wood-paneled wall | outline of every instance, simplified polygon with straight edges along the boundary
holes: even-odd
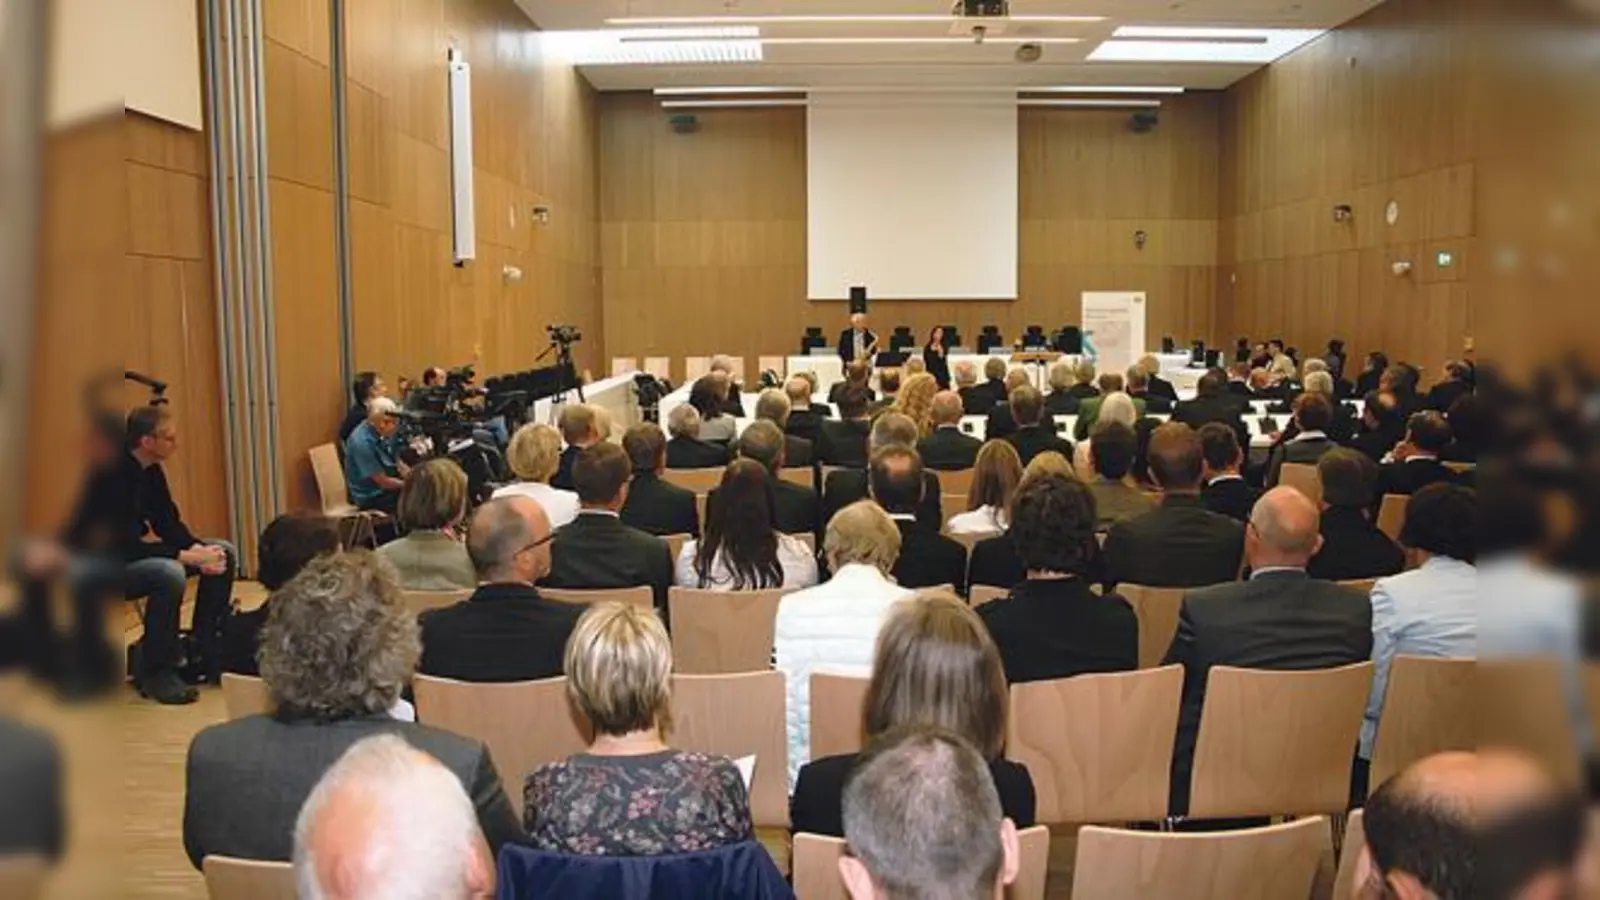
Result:
[[[604,314],[607,352],[618,356],[666,355],[673,358],[722,352],[756,355],[794,353],[804,326],[815,325],[835,334],[845,318],[844,303],[806,300],[806,123],[803,109],[699,110],[700,132],[675,135],[652,95],[628,93],[602,95],[600,103],[600,168]],[[1163,108],[1161,126],[1149,135],[1129,132],[1126,112],[1023,110],[1020,119],[1020,298],[1015,302],[894,301],[873,304],[873,318],[880,327],[955,324],[968,336],[993,323],[1011,338],[1030,323],[1052,328],[1079,321],[1082,290],[1141,289],[1150,294],[1149,334],[1212,338],[1217,247],[1219,117],[1217,97],[1203,94],[1183,98]],[[949,252],[960,253],[960,230],[983,223],[952,223]],[[1142,228],[1150,237],[1143,251],[1135,248],[1132,234]]]

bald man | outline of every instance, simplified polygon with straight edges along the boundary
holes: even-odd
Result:
[[[1336,667],[1368,660],[1372,651],[1371,606],[1358,591],[1308,577],[1305,566],[1321,546],[1318,509],[1297,489],[1282,486],[1266,493],[1254,506],[1245,536],[1245,555],[1252,573],[1249,580],[1190,590],[1183,599],[1177,631],[1163,664],[1182,664],[1185,671],[1184,690],[1172,767],[1171,814],[1187,815],[1191,769],[1209,669],[1217,665],[1273,670],[1304,670]]]
[[[959,471],[973,468],[982,442],[976,438],[962,433],[959,426],[964,410],[962,397],[954,391],[946,390],[934,395],[930,412],[935,429],[926,437],[921,439],[916,446],[926,469],[945,471]]]
[[[555,677],[563,674],[563,648],[583,608],[541,597],[533,584],[551,571],[551,527],[542,506],[529,497],[513,496],[489,501],[478,508],[471,519],[467,547],[480,583],[475,592],[460,603],[423,613],[420,620],[424,650],[419,669],[423,674],[472,682],[510,682]]]

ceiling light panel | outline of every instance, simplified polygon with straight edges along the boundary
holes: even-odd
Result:
[[[1100,44],[1087,58],[1092,62],[1144,62],[1264,64],[1274,62],[1326,32],[1319,29],[1265,29],[1163,26],[1122,26],[1115,31],[1112,38]]]
[[[759,39],[762,44],[777,46],[838,45],[978,45],[972,36],[841,36],[837,37],[768,37]],[[1001,45],[1034,44],[1073,44],[1081,42],[1081,38],[1052,37],[988,36],[982,43]]]
[[[1023,87],[1019,90],[1032,93],[1089,94],[1154,94],[1171,95],[1184,94],[1185,88],[1181,86],[1165,86],[1161,85],[1139,86],[1088,85],[1065,85],[1061,86]]]
[[[809,105],[806,99],[767,99],[751,98],[749,99],[721,100],[665,100],[660,104],[663,109],[692,109],[802,107]]]
[[[1154,108],[1162,106],[1161,101],[1148,99],[1112,99],[1108,98],[1086,99],[1059,99],[1023,98],[1018,100],[1018,105],[1024,107],[1077,108],[1111,108],[1115,109],[1138,108]]]
[[[857,15],[802,15],[736,16],[728,15],[661,17],[622,17],[606,19],[607,25],[624,26],[695,25],[774,25],[797,24],[878,24],[945,23],[974,20],[962,16],[934,14],[879,14]],[[1041,24],[1085,24],[1105,21],[1103,16],[1041,15],[1007,17],[996,21]]]
[[[713,86],[709,87],[655,88],[653,94],[664,97],[681,96],[744,95],[803,93],[808,89],[799,87],[735,86]]]
[[[574,65],[587,66],[609,65],[702,64],[759,62],[763,57],[758,28],[750,27],[705,27],[697,28],[624,29],[543,32],[540,39],[552,53]]]

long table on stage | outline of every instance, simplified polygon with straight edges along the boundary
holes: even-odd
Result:
[[[785,358],[785,377],[807,371],[817,375],[819,391],[825,394],[832,385],[843,380],[843,362],[832,348],[822,348],[825,352],[808,356],[790,356]],[[1178,390],[1193,391],[1206,369],[1190,367],[1191,356],[1187,353],[1156,354],[1161,363],[1161,377],[1172,382]],[[962,351],[954,351],[948,354],[952,371],[957,361],[968,360],[973,362],[979,371],[979,379],[982,380],[982,368],[990,357],[998,357],[1010,361],[1016,353],[1009,348],[995,350],[985,354]],[[1027,369],[1033,374],[1035,386],[1048,391],[1048,366],[1030,364]],[[907,355],[921,356],[921,349],[913,348]],[[1067,356],[1063,358],[1073,362],[1077,357]]]

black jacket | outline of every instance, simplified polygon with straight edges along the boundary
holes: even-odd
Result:
[[[1091,592],[1089,584],[1080,579],[1024,581],[1013,587],[1010,596],[981,606],[977,611],[997,645],[1009,684],[1064,678],[1085,673],[1131,671],[1138,667],[1138,623],[1129,603],[1117,594],[1098,595]]]
[[[920,588],[951,584],[957,593],[964,594],[966,589],[967,550],[961,543],[939,533],[937,525],[930,526],[919,521],[896,520],[901,534],[902,544],[892,574],[900,586],[908,588]]]
[[[968,572],[969,584],[1011,589],[1025,580],[1026,570],[1016,550],[1011,536],[1008,532],[978,541],[971,550]]]
[[[227,616],[222,623],[220,651],[222,671],[231,673],[259,677],[259,665],[257,659],[260,641],[260,633],[265,624],[270,604],[270,598],[256,609]]]
[[[1177,631],[1163,664],[1183,664],[1185,675],[1177,737],[1172,761],[1170,812],[1174,815],[1187,815],[1191,771],[1209,670],[1217,665],[1270,670],[1306,670],[1336,667],[1366,661],[1372,651],[1371,604],[1359,592],[1329,582],[1313,580],[1297,570],[1262,573],[1248,582],[1228,583],[1190,592],[1183,601]]]
[[[824,413],[812,407],[805,409],[792,411],[786,423],[785,430],[787,435],[804,439],[815,444],[820,440],[821,424],[827,417]]]
[[[1194,495],[1166,495],[1158,508],[1142,515],[1119,522],[1110,529],[1104,548],[1111,583],[1128,583],[1157,587],[1197,587],[1235,580],[1238,575],[1243,549],[1244,531],[1239,522],[1205,510],[1199,497]]]
[[[338,432],[338,443],[341,448],[348,439],[350,434],[366,420],[368,411],[364,404],[356,404],[350,408],[340,426]]]
[[[679,436],[668,440],[666,446],[666,467],[670,469],[692,469],[713,468],[727,465],[730,460],[730,454],[726,447],[692,438]]]
[[[1349,447],[1363,453],[1375,462],[1380,462],[1405,436],[1404,426],[1398,424],[1374,430],[1360,431],[1348,443]]]
[[[1006,439],[1017,431],[1018,425],[1008,403],[1003,401],[990,409],[986,417],[984,441]]]
[[[841,333],[837,346],[838,353],[843,362],[847,365],[854,361],[855,357],[853,334],[854,328],[846,328]],[[877,340],[876,334],[869,329],[864,332],[862,341],[864,348],[870,348]]]
[[[556,677],[563,674],[563,656],[567,641],[584,607],[542,598],[532,585],[512,583],[483,584],[466,600],[449,607],[427,611],[419,617],[424,652],[418,670],[421,674],[472,682],[514,682]]]
[[[131,498],[132,517],[123,523],[115,543],[127,561],[155,557],[174,559],[181,552],[199,541],[185,524],[173,498],[161,463],[143,467],[131,454],[123,454],[116,479],[108,479],[108,486],[117,493],[120,503],[124,497]],[[146,532],[158,538],[158,542],[146,542],[141,539]]]
[[[1250,435],[1242,414],[1249,407],[1244,399],[1224,394],[1214,394],[1179,403],[1172,412],[1171,421],[1180,422],[1196,430],[1211,422],[1218,422],[1233,428],[1241,448],[1250,448]]]
[[[791,832],[843,837],[842,814],[842,797],[846,780],[858,762],[859,755],[850,754],[820,758],[805,764],[799,772],[790,806]],[[1002,807],[1003,816],[1012,819],[1019,830],[1035,824],[1036,796],[1029,772],[1023,764],[1001,758],[990,761],[989,767]]]
[[[851,504],[869,497],[869,484],[868,473],[863,469],[847,469],[830,473],[825,480],[822,495],[822,520],[820,524],[824,527],[834,514]],[[938,531],[942,526],[941,494],[937,477],[933,472],[924,470],[924,496],[917,512],[917,521]]]
[[[931,352],[932,343],[924,347],[923,359],[928,373],[934,376],[940,390],[949,390],[951,382],[947,352],[942,354]]]
[[[1434,483],[1456,481],[1455,474],[1436,459],[1413,458],[1408,460],[1382,464],[1379,468],[1379,475],[1374,501],[1374,510],[1381,506],[1382,498],[1386,494],[1410,495]]]
[[[1232,477],[1209,483],[1202,490],[1202,503],[1207,510],[1244,523],[1248,520],[1255,504],[1263,492],[1252,486],[1243,477]]]
[[[1424,401],[1424,408],[1446,413],[1454,402],[1462,396],[1472,393],[1472,387],[1464,382],[1453,380],[1447,380],[1434,385],[1428,393]]]
[[[830,387],[828,394],[828,403],[833,404],[838,404],[843,393],[849,385],[847,381],[841,381],[836,383]],[[876,391],[869,387],[864,389],[867,402],[870,404],[876,401],[877,397]]]
[[[1054,429],[1054,423],[1051,419],[1048,424],[1033,425],[1021,428],[1010,435],[1008,439],[1016,450],[1024,468],[1040,453],[1053,451],[1061,454],[1070,465],[1073,460],[1074,448],[1072,443],[1058,436]]]
[[[1169,381],[1162,378],[1158,375],[1149,375],[1147,381],[1147,391],[1150,396],[1162,398],[1167,401],[1167,409],[1178,402],[1178,395],[1174,385]],[[1152,412],[1161,412],[1166,410],[1158,409],[1153,406],[1146,407]]]
[[[830,419],[822,422],[820,438],[816,451],[822,465],[839,466],[864,469],[868,463],[867,447],[871,424],[865,420],[840,420]]]
[[[1318,439],[1313,432],[1311,437],[1304,439],[1283,440],[1269,451],[1265,483],[1268,488],[1276,487],[1280,480],[1282,466],[1286,463],[1315,465],[1324,454],[1338,446],[1332,438],[1327,436]]]
[[[1078,411],[1082,398],[1075,394],[1070,390],[1065,391],[1053,391],[1044,398],[1045,413],[1050,416],[1063,415],[1075,415]]]
[[[815,491],[777,478],[772,478],[774,494],[774,527],[781,533],[790,535],[815,534],[819,529],[819,500]],[[713,488],[707,496],[707,510],[714,504],[718,489]]]
[[[557,472],[550,479],[550,485],[555,488],[570,491],[574,490],[572,475],[576,458],[583,448],[575,446],[567,446],[562,452],[559,459]]]
[[[794,468],[810,467],[816,462],[815,447],[812,440],[804,438],[791,434],[785,434],[785,457],[784,466]]]
[[[604,513],[582,511],[575,520],[557,531],[552,542],[552,570],[540,584],[554,588],[581,589],[610,589],[649,585],[652,589],[657,610],[666,611],[668,590],[672,584],[674,563],[667,543],[662,539],[626,525],[618,518]]]
[[[1365,510],[1342,507],[1329,507],[1322,512],[1320,526],[1323,545],[1308,567],[1309,574],[1315,578],[1336,581],[1379,578],[1399,574],[1404,568],[1404,552],[1388,536],[1378,529]]]
[[[653,535],[662,536],[685,534],[698,538],[700,534],[699,516],[694,492],[663,480],[653,471],[638,471],[628,487],[628,496],[620,514],[623,523]]]
[[[936,429],[926,437],[920,440],[916,448],[925,468],[943,471],[961,471],[974,467],[977,454],[983,442],[961,432],[959,426],[944,426]]]
[[[996,404],[1005,402],[1008,394],[1003,380],[987,380],[972,387],[959,392],[963,399],[964,410],[967,415],[987,415]]]
[[[1166,395],[1157,393],[1152,389],[1147,388],[1145,393],[1129,395],[1132,399],[1143,401],[1146,413],[1163,414],[1169,414],[1173,412],[1177,401],[1175,396],[1170,398]]]

